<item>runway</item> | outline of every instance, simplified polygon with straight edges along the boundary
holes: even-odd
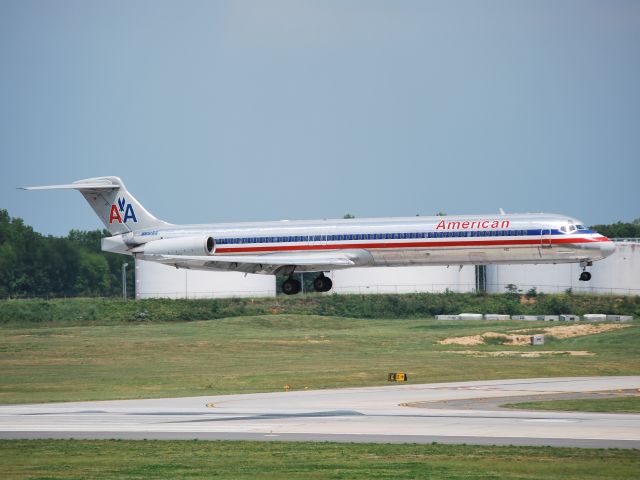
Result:
[[[199,397],[0,406],[0,438],[216,439],[272,441],[276,440],[399,443],[445,443],[535,445],[590,447],[640,448],[640,414],[618,414],[532,411],[500,409],[498,405],[504,397],[537,396],[583,392],[634,390],[640,389],[640,376],[523,379],[412,385],[408,384],[376,387]]]

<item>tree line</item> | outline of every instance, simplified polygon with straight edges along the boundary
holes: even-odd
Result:
[[[130,257],[101,251],[101,238],[109,236],[109,232],[105,229],[89,231],[71,230],[66,237],[46,236],[36,232],[19,218],[11,218],[7,210],[0,209],[0,298],[33,296],[70,297],[80,296],[95,297],[112,297],[121,295],[122,288],[121,279],[122,263],[127,262],[134,267]],[[619,222],[607,225],[593,225],[593,229],[610,238],[640,238],[640,218],[628,223]],[[128,268],[127,281],[130,286],[134,286],[134,268]],[[313,276],[309,274],[305,280],[311,281]],[[131,287],[128,292],[133,293]]]
[[[7,210],[0,209],[0,298],[32,296],[53,297],[96,296],[106,297],[122,295],[121,274],[122,263],[128,261],[133,266],[131,260],[121,255],[101,251],[101,238],[109,235],[108,230],[97,230],[89,231],[71,230],[66,237],[45,236],[36,232],[19,218],[11,218]],[[127,272],[129,285],[133,285],[134,273],[132,268]]]
[[[591,228],[601,234],[609,238],[640,238],[640,218],[639,218],[627,223],[623,222],[618,222],[611,224],[594,225]]]

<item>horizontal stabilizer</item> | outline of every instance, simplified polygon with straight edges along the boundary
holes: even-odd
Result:
[[[111,190],[119,188],[121,186],[111,181],[111,180],[106,179],[102,180],[84,181],[79,181],[69,184],[23,187],[19,188],[23,190],[51,190],[64,189],[87,190]]]

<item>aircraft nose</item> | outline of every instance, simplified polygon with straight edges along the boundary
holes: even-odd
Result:
[[[614,253],[616,249],[616,247],[615,243],[610,240],[607,239],[607,241],[602,242],[599,244],[599,248],[602,253],[604,257],[607,257]]]

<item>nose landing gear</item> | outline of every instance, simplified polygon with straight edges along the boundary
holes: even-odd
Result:
[[[587,271],[586,272],[586,267],[592,265],[592,262],[583,262],[579,263],[583,270],[580,275],[579,278],[580,281],[590,281],[592,277],[591,273]]]

